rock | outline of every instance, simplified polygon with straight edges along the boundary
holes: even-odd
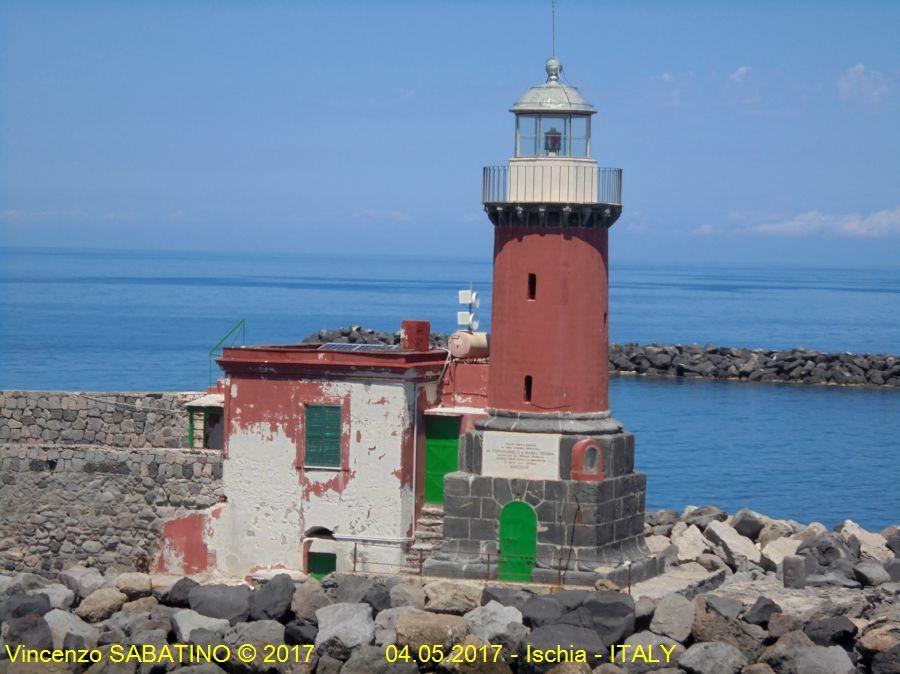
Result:
[[[296,586],[291,603],[291,609],[297,618],[305,620],[316,625],[316,612],[320,609],[332,603],[319,583],[314,581],[308,581]]]
[[[31,614],[42,616],[51,610],[52,608],[49,598],[43,594],[28,594],[21,592],[9,596],[0,606],[0,621],[5,622],[13,619],[22,618]]]
[[[691,633],[695,611],[694,603],[675,593],[665,597],[657,603],[653,618],[650,625],[650,630],[657,634],[669,637],[679,642],[684,642]]]
[[[763,568],[769,571],[775,572],[786,556],[794,556],[801,542],[793,538],[781,537],[770,542],[762,549],[761,556],[761,564]]]
[[[777,640],[780,637],[792,631],[802,629],[803,625],[803,621],[796,615],[791,613],[773,613],[769,619],[767,627],[770,638]]]
[[[640,631],[648,629],[655,610],[655,603],[652,599],[642,596],[635,601],[635,630]]]
[[[751,540],[755,541],[766,523],[766,518],[759,514],[747,508],[743,508],[736,513],[731,521],[731,526],[741,535]]]
[[[618,592],[608,591],[595,591],[587,595],[580,608],[586,611],[590,615],[591,621],[583,626],[593,628],[603,643],[608,645],[619,643],[634,632],[635,618],[635,602],[629,595]],[[658,604],[656,610],[659,610]]]
[[[857,639],[856,648],[867,660],[873,658],[879,653],[887,651],[900,645],[900,622],[893,622],[879,623],[874,621],[865,627],[860,633]]]
[[[840,535],[844,540],[850,542],[853,538],[858,542],[860,555],[867,558],[880,561],[885,561],[893,557],[893,553],[887,546],[887,542],[884,537],[879,534],[868,532],[850,519],[844,521],[840,528]]]
[[[488,658],[475,658],[473,662],[466,662],[466,658],[454,658],[449,654],[440,665],[439,671],[451,674],[513,674],[509,664],[501,657],[494,661],[491,646],[488,642],[474,635],[466,635],[460,643],[463,652],[474,649],[474,653],[489,653]]]
[[[232,668],[241,670],[248,669],[252,672],[269,672],[273,669],[270,664],[266,662],[266,647],[277,647],[284,644],[284,626],[274,620],[261,620],[259,621],[239,623],[233,627],[225,634],[224,641],[231,649],[231,657],[229,662]],[[248,662],[242,660],[238,655],[239,646],[249,644],[256,648],[256,657]]]
[[[749,665],[743,668],[741,674],[776,674],[772,668],[768,664],[762,663],[754,663],[756,664]]]
[[[427,599],[425,609],[432,612],[462,615],[480,605],[481,601],[482,588],[475,584],[449,580],[439,580],[425,585],[424,589]]]
[[[758,660],[768,665],[777,672],[790,671],[791,663],[798,652],[802,649],[814,646],[813,642],[802,631],[792,631],[781,637],[773,644],[765,649]]]
[[[692,628],[692,635],[695,641],[706,642],[722,642],[731,644],[743,653],[750,662],[755,661],[763,650],[766,637],[766,632],[758,626],[749,624],[739,620],[725,617],[714,611],[697,609],[695,613],[695,619]]]
[[[75,635],[82,638],[86,648],[92,648],[96,647],[100,632],[97,628],[82,620],[74,614],[58,609],[54,609],[47,613],[44,617],[52,635],[53,649],[63,649],[65,640],[68,635]]]
[[[623,643],[629,648],[622,650],[622,655],[628,655],[628,660],[624,667],[629,673],[653,671],[674,666],[685,652],[684,646],[669,638],[649,631],[645,631],[634,634]],[[630,657],[634,654],[637,646],[641,646],[646,654],[652,653],[654,659],[659,660],[659,662],[642,661],[638,659],[632,661]],[[616,664],[623,664],[623,660],[619,657],[617,648]]]
[[[747,610],[743,617],[744,622],[763,627],[767,624],[771,615],[782,611],[780,606],[766,597],[760,595],[751,608]]]
[[[790,556],[785,556],[782,561],[782,578],[784,587],[790,589],[803,589],[807,583],[806,568],[805,559],[800,556],[792,555]]]
[[[20,645],[24,648],[41,650],[54,648],[53,636],[48,624],[40,614],[30,613],[22,617],[12,618],[4,622],[5,644],[11,648]]]
[[[856,580],[866,587],[873,587],[892,581],[888,573],[879,562],[872,560],[864,560],[855,565],[853,569]]]
[[[742,536],[730,526],[720,521],[712,521],[705,529],[704,534],[706,538],[722,548],[725,553],[728,564],[736,568],[743,559],[758,564],[761,558],[760,552],[750,539]]]
[[[800,531],[792,535],[792,538],[800,541],[801,543],[814,539],[828,531],[824,525],[818,522],[812,522]]]
[[[846,647],[851,647],[858,630],[857,626],[844,615],[834,617],[830,617],[813,621],[806,625],[803,630],[816,645],[823,646],[839,645]]]
[[[522,624],[523,618],[522,613],[514,607],[506,607],[496,601],[492,601],[487,604],[472,610],[464,615],[468,628],[469,633],[473,634],[490,643],[497,642],[507,630],[510,623]]]
[[[188,594],[189,605],[192,610],[209,617],[226,619],[233,625],[247,620],[250,612],[250,589],[245,585],[235,586],[219,584],[215,585],[201,585],[194,588]]]
[[[591,674],[592,670],[588,664],[583,662],[564,662],[551,668],[547,674]]]
[[[397,617],[395,624],[396,634],[396,644],[401,645],[408,645],[414,650],[421,646],[434,645],[442,645],[446,649],[451,648],[453,644],[458,644],[468,632],[468,623],[462,616],[409,613],[405,613]]]
[[[165,596],[165,603],[174,607],[189,608],[189,601],[188,597],[191,590],[200,585],[200,584],[187,576],[178,580],[169,590]]]
[[[533,593],[523,588],[507,586],[489,585],[484,587],[482,594],[481,603],[483,606],[491,601],[496,601],[502,605],[515,607],[521,611],[525,603],[535,595]]]
[[[289,574],[279,574],[260,586],[251,593],[250,602],[250,620],[272,620],[281,621],[290,616],[291,604],[295,591],[295,583]]]
[[[673,532],[672,543],[677,547],[677,552],[676,557],[679,563],[697,560],[703,554],[708,550],[708,543],[698,528],[694,525],[689,525],[681,532],[676,536]]]
[[[534,628],[554,623],[559,620],[563,613],[563,609],[560,603],[552,597],[548,596],[535,596],[525,602],[521,610],[523,617],[523,623],[534,629]]]
[[[335,603],[363,603],[363,597],[371,590],[375,583],[373,579],[364,576],[341,573],[334,573],[328,581],[333,588]]]
[[[173,614],[172,619],[172,623],[177,641],[184,643],[190,643],[194,631],[200,629],[207,630],[216,634],[220,637],[224,636],[230,625],[228,619],[208,617],[190,609],[182,609]]]
[[[418,674],[419,670],[415,662],[402,662],[388,663],[385,657],[384,650],[376,646],[361,646],[353,652],[351,656],[341,669],[341,674]]]
[[[696,643],[686,650],[678,660],[678,665],[691,674],[738,674],[744,666],[748,664],[746,657],[737,649],[733,645],[720,642]]]
[[[105,585],[106,581],[102,574],[95,568],[78,565],[66,569],[59,573],[58,578],[59,582],[67,587],[71,590],[80,598],[84,598]]]
[[[545,672],[552,668],[556,663],[526,663],[524,660],[527,649],[543,651],[554,649],[558,647],[565,649],[571,648],[585,650],[590,662],[601,662],[593,656],[600,653],[606,658],[606,647],[594,630],[571,625],[555,624],[536,628],[523,640],[518,654],[520,671],[536,671]]]
[[[47,597],[52,608],[64,610],[71,608],[75,600],[75,593],[66,586],[60,583],[53,583],[37,589],[28,591],[29,594],[41,594]]]
[[[900,644],[886,651],[876,654],[871,663],[871,674],[895,674],[900,671]]]
[[[325,606],[315,611],[318,628],[315,645],[318,652],[327,654],[337,659],[347,661],[351,650],[356,647],[373,643],[374,637],[374,624],[371,605],[361,603],[336,603]]]
[[[152,586],[149,574],[143,573],[123,573],[116,578],[115,587],[130,599],[135,599],[150,596],[152,592]]]
[[[837,646],[824,647],[819,645],[801,649],[793,657],[791,664],[793,672],[797,674],[855,674],[857,670],[847,654],[843,649]]]
[[[763,528],[757,538],[760,548],[764,548],[776,540],[782,538],[794,536],[794,529],[786,522],[778,520],[770,520]]]
[[[593,674],[626,674],[626,671],[617,665],[610,663],[604,663],[593,669]]]
[[[900,558],[894,558],[883,562],[883,568],[889,577],[891,582],[900,582]]]
[[[120,609],[127,600],[127,596],[114,588],[105,587],[96,590],[86,597],[74,611],[76,615],[85,620],[92,623],[104,620]]]
[[[297,619],[285,625],[284,638],[286,643],[292,645],[297,645],[314,644],[318,629],[317,625],[303,619]]]
[[[121,612],[126,613],[141,613],[148,616],[158,605],[156,598],[151,596],[147,596],[131,601],[127,602],[121,607]]]
[[[320,654],[318,657],[318,662],[315,671],[316,674],[338,674],[342,668],[343,662],[326,654]]]
[[[739,601],[728,598],[710,594],[704,596],[707,609],[715,611],[721,616],[732,619],[736,619],[739,615],[743,608],[743,604]]]
[[[412,606],[400,606],[402,607],[391,608],[380,611],[375,618],[375,644],[381,646],[396,643],[396,621],[402,615],[431,615],[423,610]]]
[[[663,552],[672,545],[672,541],[667,537],[659,535],[651,535],[645,537],[644,542],[651,554],[658,554]]]
[[[845,576],[852,568],[851,561],[855,558],[846,542],[840,535],[833,532],[827,532],[816,537],[805,541],[797,548],[797,554],[806,558],[807,576],[822,574],[829,570],[838,572]]]
[[[682,521],[689,525],[692,524],[697,526],[698,528],[703,529],[709,525],[712,521],[724,521],[727,517],[727,513],[721,509],[711,505],[694,509],[682,517]]]
[[[407,606],[420,609],[424,609],[426,598],[424,590],[420,585],[412,583],[398,583],[389,590],[390,606],[394,608]]]

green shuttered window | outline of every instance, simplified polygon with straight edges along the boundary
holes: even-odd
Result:
[[[324,467],[341,468],[341,406],[308,405],[306,409],[305,450],[305,465],[312,467]]]

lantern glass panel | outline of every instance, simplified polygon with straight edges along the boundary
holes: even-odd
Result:
[[[584,116],[573,116],[571,119],[571,156],[583,158],[588,156],[588,118]]]
[[[540,121],[540,148],[542,156],[556,157],[561,156],[568,156],[568,135],[567,131],[568,121],[568,117],[546,116],[541,116]]]
[[[537,156],[538,133],[537,133],[538,115],[517,115],[517,140],[516,157],[528,157]]]

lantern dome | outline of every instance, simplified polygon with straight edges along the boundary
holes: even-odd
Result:
[[[563,66],[555,56],[547,60],[545,67],[547,74],[547,79],[545,83],[531,87],[510,110],[515,113],[532,112],[550,112],[592,114],[596,112],[593,107],[580,93],[576,87],[561,83],[559,79]]]

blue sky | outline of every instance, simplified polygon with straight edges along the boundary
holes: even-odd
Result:
[[[481,166],[506,162],[512,146],[513,120],[508,108],[528,86],[544,80],[543,64],[550,51],[549,2],[482,2],[473,3],[303,2],[0,2],[0,243],[7,245],[489,256],[492,231],[480,205]],[[594,123],[593,155],[601,165],[624,167],[624,214],[611,233],[612,259],[632,262],[789,263],[840,265],[899,265],[900,259],[900,52],[897,46],[898,2],[579,2],[559,0],[557,49],[567,76],[599,110]]]

